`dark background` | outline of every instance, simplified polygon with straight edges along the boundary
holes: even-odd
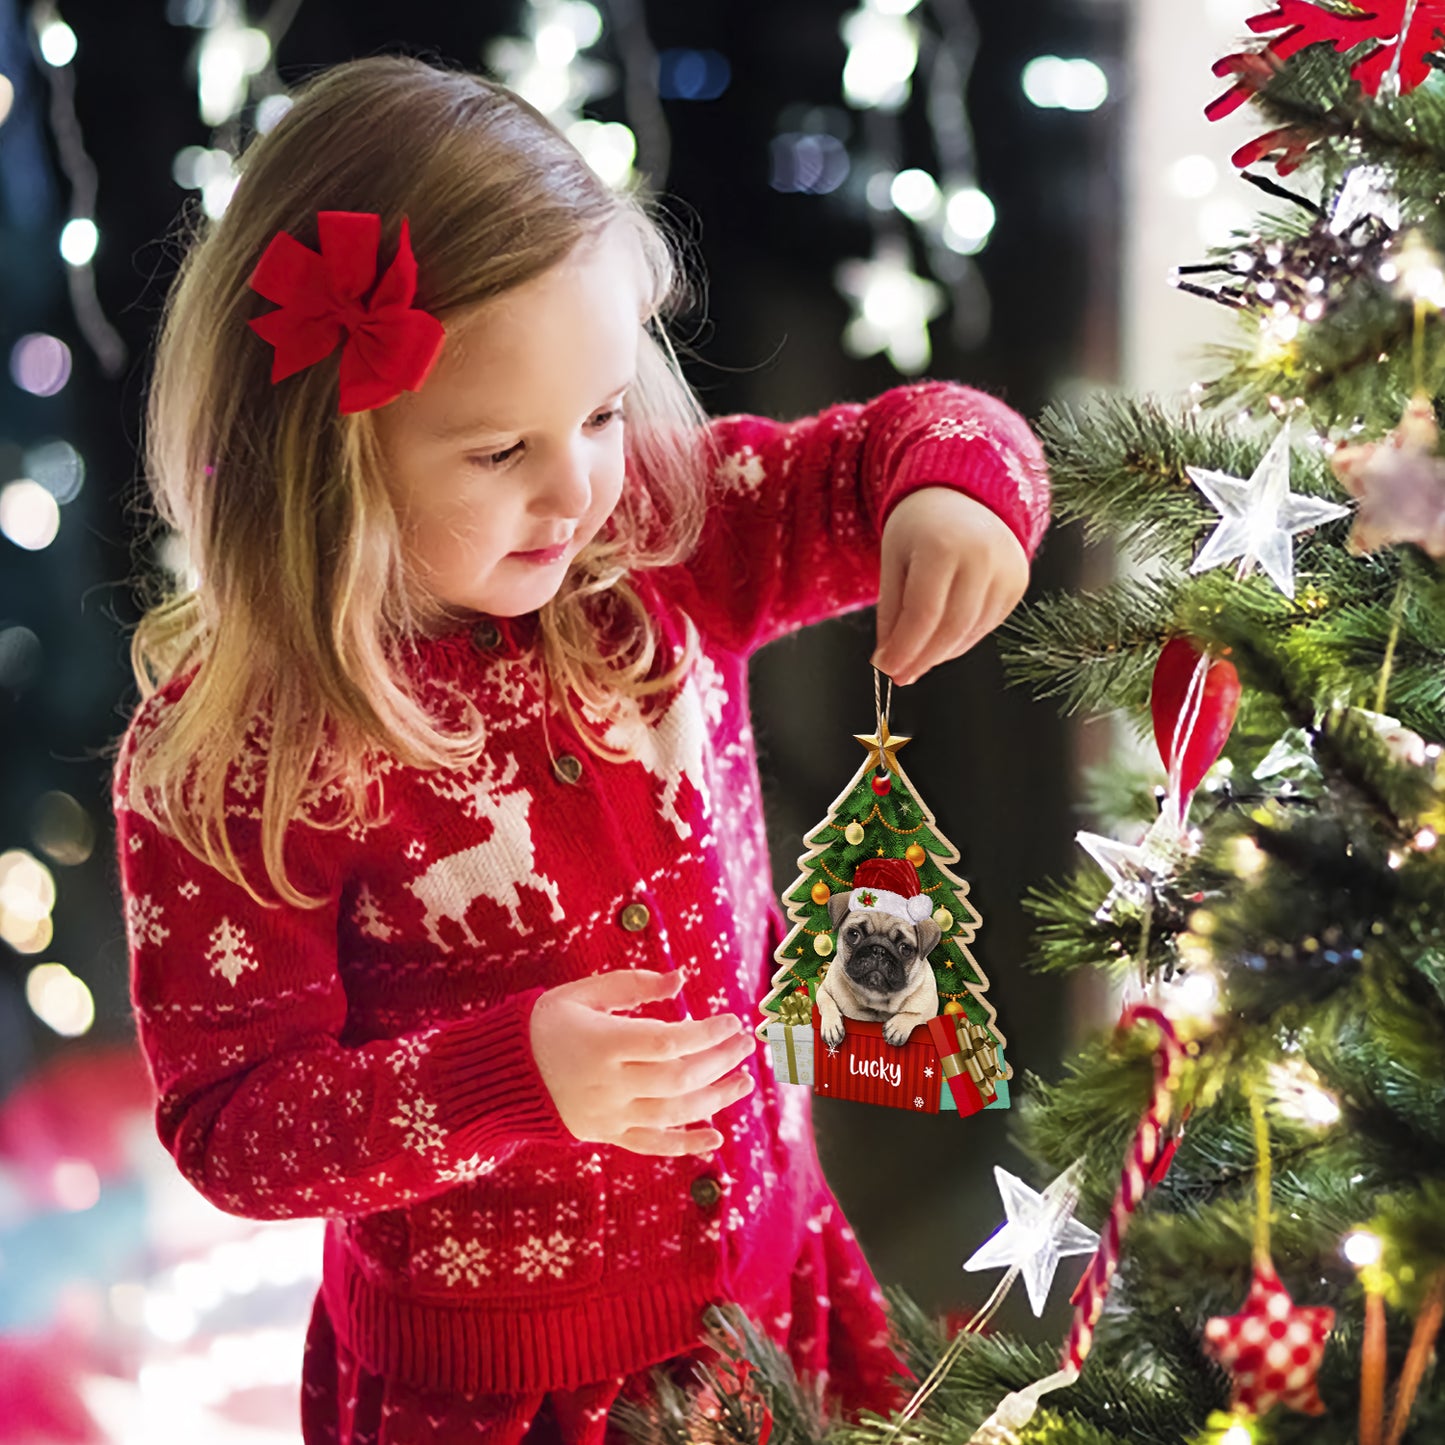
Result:
[[[55,788],[73,795],[96,822],[98,845],[83,865],[53,868],[58,882],[54,944],[40,956],[22,956],[0,943],[0,1100],[50,1054],[131,1038],[124,937],[110,836],[108,747],[139,699],[128,665],[139,421],[153,330],[178,254],[171,234],[187,195],[171,179],[172,156],[184,146],[212,143],[195,105],[194,30],[167,22],[165,0],[67,0],[62,13],[81,43],[70,73],[82,138],[97,171],[95,293],[129,353],[118,375],[106,375],[79,332],[56,239],[70,206],[45,79],[31,58],[19,0],[0,0],[0,68],[18,87],[14,109],[0,132],[0,354],[26,331],[51,331],[73,348],[75,373],[59,396],[36,399],[0,375],[0,483],[18,474],[21,449],[47,437],[67,437],[85,456],[88,477],[51,547],[31,554],[0,538],[0,848],[32,848],[36,799]],[[713,47],[730,60],[731,85],[713,101],[664,100],[672,145],[665,190],[693,237],[708,283],[706,309],[685,320],[689,375],[710,411],[800,416],[839,400],[863,400],[903,380],[882,355],[856,362],[839,345],[850,307],[831,282],[837,261],[871,252],[871,220],[848,187],[829,195],[785,194],[770,188],[769,142],[805,105],[842,111],[842,0],[652,0],[642,7],[654,46]],[[951,340],[947,314],[933,323],[931,376],[956,378],[997,393],[1030,418],[1057,394],[1114,378],[1124,8],[1112,0],[981,0],[981,52],[967,93],[983,186],[998,207],[997,231],[978,260],[993,308],[987,339],[967,351]],[[1052,1074],[1073,1027],[1065,985],[1021,971],[1028,925],[1018,902],[1028,885],[1071,864],[1074,742],[1051,708],[1005,687],[993,641],[894,694],[892,729],[915,737],[902,762],[960,856],[985,923],[974,951],[987,972],[1015,1071]],[[1022,1169],[1003,1110],[962,1121],[824,1100],[814,1106],[822,1163],[881,1281],[902,1284],[930,1308],[981,1300],[996,1276],[960,1276],[959,1265],[1002,1217],[990,1165]],[[851,735],[873,729],[872,611],[787,637],[756,657],[752,695],[777,889],[791,885],[803,839],[863,760]],[[346,58],[397,49],[477,66],[489,38],[520,32],[520,3],[304,0],[275,57],[283,82]],[[1024,63],[1044,53],[1090,56],[1110,75],[1112,99],[1091,115],[1033,108],[1019,85]],[[31,1015],[22,992],[29,968],[53,958],[86,979],[98,1016],[88,1039],[62,1041]],[[1079,566],[1076,539],[1052,533],[1035,567],[1034,592],[1072,584]],[[938,170],[918,98],[901,119],[902,150],[891,163]],[[40,638],[38,655],[6,650],[5,631],[18,623]],[[853,166],[866,165],[864,117],[851,112]],[[588,105],[597,119],[626,119],[617,92]]]

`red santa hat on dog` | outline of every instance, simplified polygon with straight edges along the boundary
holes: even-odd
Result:
[[[915,866],[905,858],[875,858],[862,860],[855,869],[849,912],[868,910],[889,912],[914,924],[932,915],[933,909],[932,901],[922,892]]]

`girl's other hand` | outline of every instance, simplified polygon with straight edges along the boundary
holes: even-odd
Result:
[[[681,970],[666,973],[637,969],[593,975],[549,989],[538,998],[531,1017],[530,1039],[539,1070],[566,1127],[581,1141],[610,1143],[641,1154],[672,1156],[712,1152],[722,1144],[722,1134],[713,1126],[689,1128],[749,1094],[755,1085],[750,1073],[737,1067],[756,1051],[757,1039],[733,1013],[678,1021],[615,1016],[646,1003],[674,997],[682,985]]]

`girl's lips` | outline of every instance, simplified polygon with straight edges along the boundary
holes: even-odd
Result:
[[[539,564],[548,564],[561,559],[565,554],[568,544],[563,544],[552,548],[529,552],[516,552],[509,554],[512,558]]]

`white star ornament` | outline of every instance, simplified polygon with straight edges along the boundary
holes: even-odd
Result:
[[[1245,576],[1257,563],[1287,598],[1295,597],[1293,535],[1348,514],[1347,506],[1289,492],[1288,480],[1290,455],[1288,427],[1275,438],[1248,482],[1215,470],[1187,467],[1186,472],[1223,517],[1190,568],[1195,574],[1240,557],[1239,578]]]
[[[1074,1219],[1082,1161],[1073,1164],[1040,1194],[997,1165],[994,1170],[1007,1220],[962,1267],[968,1271],[1005,1267],[1022,1272],[1031,1306],[1036,1317],[1042,1314],[1060,1259],[1069,1256],[1094,1253],[1100,1236]]]

